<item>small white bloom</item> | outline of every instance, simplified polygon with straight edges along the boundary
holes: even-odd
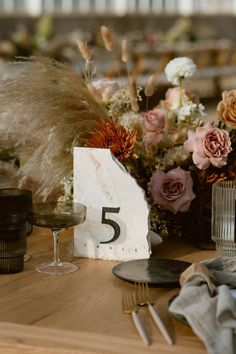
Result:
[[[178,110],[178,120],[185,120],[186,117],[190,116],[192,112],[192,108],[191,104],[187,104],[183,106]]]
[[[198,106],[198,112],[200,116],[205,116],[206,115],[205,108],[203,104],[199,103]]]
[[[123,114],[123,115],[118,118],[118,122],[127,130],[132,130],[130,131],[137,130],[135,129],[139,126],[141,127],[143,119],[141,115],[132,111],[130,111]]]
[[[199,116],[203,116],[206,115],[204,111],[205,107],[200,103],[198,104],[191,101],[187,101],[189,102],[184,102],[182,106],[181,107],[177,107],[176,112],[177,112],[177,116],[179,121],[184,121],[186,118],[191,117],[193,121],[199,118]]]
[[[182,79],[192,77],[196,70],[196,66],[190,58],[186,57],[179,57],[172,60],[166,65],[165,69],[165,73],[167,77],[168,81],[169,81],[174,85],[178,85]]]

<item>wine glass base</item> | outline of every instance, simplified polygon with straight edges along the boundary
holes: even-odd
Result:
[[[64,262],[60,262],[59,265],[56,265],[52,263],[43,263],[36,266],[36,269],[38,272],[45,273],[53,275],[60,275],[70,273],[75,271],[79,268],[77,266],[71,263]]]
[[[26,262],[30,260],[32,256],[30,254],[26,253],[24,256],[24,262]]]

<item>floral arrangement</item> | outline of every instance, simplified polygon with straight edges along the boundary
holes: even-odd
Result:
[[[211,189],[214,182],[226,179],[234,179],[236,174],[236,90],[223,93],[222,100],[219,104],[214,122],[210,122],[203,106],[196,95],[185,88],[185,81],[194,75],[197,68],[191,59],[186,57],[179,57],[170,61],[165,68],[166,79],[174,86],[166,91],[165,98],[156,104],[151,110],[148,106],[148,98],[154,93],[155,77],[151,76],[148,80],[144,92],[147,104],[145,112],[140,112],[138,103],[142,100],[141,89],[136,87],[134,78],[128,73],[129,85],[124,88],[119,88],[117,82],[106,78],[94,81],[90,76],[90,83],[96,91],[96,96],[107,108],[110,119],[101,121],[86,143],[87,146],[109,148],[122,163],[145,191],[150,206],[152,227],[161,235],[170,234],[181,235],[185,234],[198,244],[205,245],[209,243],[211,235],[210,229],[211,209]],[[112,52],[112,39],[108,29],[104,27],[103,38],[106,49]],[[124,62],[128,62],[127,44],[125,40],[122,44],[123,51],[121,57]],[[86,48],[81,41],[79,47],[85,60],[91,59]],[[196,236],[194,229],[198,232]]]
[[[25,187],[29,186],[35,191],[34,196],[38,199],[48,199],[57,196],[65,200],[72,198],[73,165],[72,152],[74,146],[84,146],[110,149],[144,190],[150,207],[151,226],[162,236],[169,235],[186,235],[198,243],[209,241],[210,237],[211,189],[213,183],[220,180],[235,179],[236,171],[236,90],[224,92],[218,105],[216,117],[213,122],[209,121],[204,108],[196,95],[185,88],[185,81],[191,79],[197,68],[191,59],[186,57],[176,58],[170,61],[165,68],[166,77],[173,86],[167,90],[164,98],[149,108],[150,97],[155,93],[155,75],[150,75],[143,90],[136,83],[130,69],[130,56],[128,42],[124,39],[121,44],[121,60],[127,69],[127,85],[121,88],[117,81],[106,78],[96,80],[96,69],[89,47],[79,38],[77,44],[85,65],[83,79],[71,68],[60,63],[46,59],[35,59],[25,63],[22,70],[12,78],[1,84],[0,108],[1,126],[6,125],[6,131],[13,134],[15,148],[27,155],[24,163],[17,172],[20,186]],[[114,39],[109,29],[102,25],[101,34],[105,48],[111,57],[117,59],[117,55]],[[139,109],[145,105],[146,109]]]

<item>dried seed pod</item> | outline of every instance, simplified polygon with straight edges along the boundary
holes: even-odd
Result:
[[[91,53],[86,43],[85,44],[82,40],[78,38],[76,41],[78,48],[84,60],[89,61],[91,58]]]
[[[148,79],[145,89],[145,91],[144,92],[147,97],[149,97],[153,95],[155,86],[155,75],[151,75]]]
[[[101,26],[101,33],[105,48],[108,50],[106,51],[112,52],[114,43],[113,44],[113,40],[110,30],[105,26]]]

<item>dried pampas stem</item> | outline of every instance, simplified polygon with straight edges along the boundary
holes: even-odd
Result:
[[[98,121],[106,116],[103,107],[96,102],[89,92],[85,84],[72,68],[50,59],[33,59],[21,63],[21,69],[7,80],[0,82],[0,124],[5,126],[5,131],[12,134],[16,146],[27,159],[20,169],[19,175],[21,186],[26,186],[30,182],[35,188],[35,197],[39,199],[49,199],[58,188],[63,178],[70,176],[73,168],[72,162],[73,158],[73,147],[83,145],[84,141],[95,128]],[[14,64],[10,64],[8,68],[12,69]]]

